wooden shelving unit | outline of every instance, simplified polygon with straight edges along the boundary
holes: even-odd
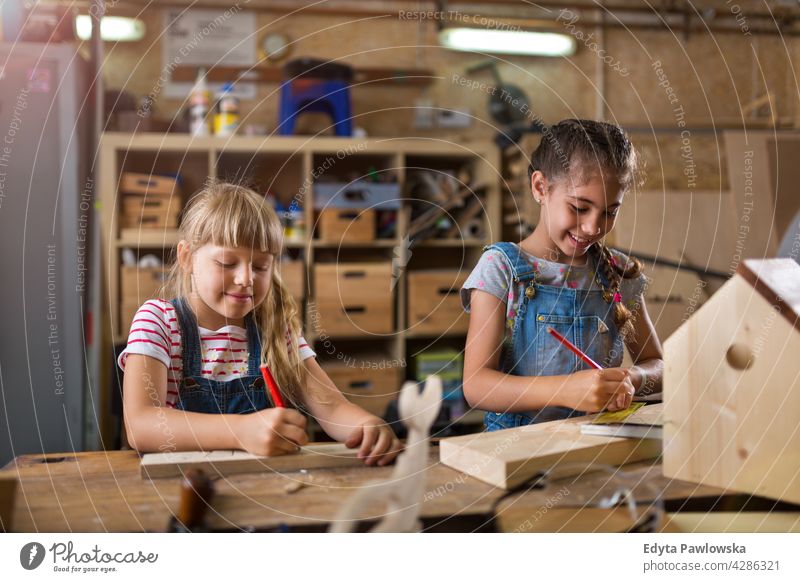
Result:
[[[501,237],[501,205],[499,159],[496,147],[490,142],[456,144],[436,139],[408,138],[351,139],[330,137],[265,137],[202,138],[173,134],[139,134],[105,133],[102,138],[100,152],[100,188],[106,292],[106,320],[113,344],[125,343],[127,330],[120,327],[120,271],[122,250],[129,247],[138,255],[152,253],[166,257],[178,240],[175,229],[132,230],[119,227],[119,183],[122,173],[127,171],[151,174],[180,174],[184,201],[202,186],[207,177],[241,181],[263,192],[269,191],[286,204],[301,193],[306,225],[305,238],[286,243],[288,253],[305,261],[306,298],[315,297],[313,266],[318,262],[398,261],[403,267],[393,290],[395,332],[382,336],[333,337],[338,351],[362,351],[364,344],[392,359],[410,366],[417,344],[428,346],[443,342],[449,346],[463,344],[463,334],[418,334],[406,332],[407,304],[406,272],[415,269],[472,269],[486,244]],[[440,170],[461,165],[469,165],[474,185],[484,187],[485,240],[435,239],[420,241],[410,248],[403,242],[409,226],[410,202],[403,200],[397,217],[394,237],[365,243],[333,243],[313,238],[315,220],[313,176],[322,161],[331,158],[335,161],[327,171],[333,174],[357,171],[366,173],[369,166],[392,171],[398,178],[403,193],[408,168]],[[310,326],[306,312],[305,329],[307,340],[317,342],[320,338]]]

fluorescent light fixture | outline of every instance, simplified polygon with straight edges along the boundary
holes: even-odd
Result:
[[[100,30],[102,40],[107,41],[125,42],[141,40],[145,36],[146,28],[144,22],[134,18],[105,16],[107,17],[102,17]],[[90,15],[78,15],[76,18],[76,28],[78,36],[82,41],[90,40],[91,36],[92,23]]]
[[[474,28],[449,28],[442,30],[439,34],[439,41],[442,46],[449,49],[458,51],[503,54],[542,56],[554,57],[559,56],[568,56],[574,54],[576,49],[576,42],[574,38],[565,34],[542,32],[536,32],[509,30],[494,30]]]

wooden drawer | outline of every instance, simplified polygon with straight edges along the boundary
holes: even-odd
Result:
[[[123,266],[120,270],[120,297],[121,301],[138,301],[140,304],[149,299],[157,297],[162,294],[161,289],[169,273],[170,267],[151,267]]]
[[[135,314],[144,301],[140,302],[131,300],[121,302],[120,307],[120,311],[119,332],[124,335],[128,335],[131,325],[131,323]]]
[[[158,196],[163,197],[179,196],[180,192],[178,187],[177,178],[170,176],[153,175],[144,173],[124,172],[121,178],[119,188],[120,193],[146,195],[149,197],[154,197]]]
[[[180,199],[176,197],[165,198],[134,195],[124,195],[123,200],[122,211],[120,222],[123,228],[141,227],[152,228],[173,228],[177,227],[180,210]]]
[[[340,302],[340,298],[345,298],[349,301],[364,301],[380,296],[391,298],[392,294],[391,284],[392,272],[391,263],[387,262],[380,263],[354,263],[318,264],[314,266],[315,280],[315,297],[318,302]]]
[[[127,334],[134,314],[143,303],[149,299],[163,297],[162,287],[169,273],[170,267],[154,267],[123,266],[120,270],[120,320],[119,331]]]
[[[279,272],[282,280],[289,290],[292,296],[297,301],[301,303],[305,295],[305,283],[306,275],[303,261],[297,260],[295,261],[282,261],[278,263]]]
[[[356,358],[355,367],[348,366],[340,362],[330,363],[321,362],[321,366],[341,392],[351,401],[369,412],[378,416],[382,416],[390,402],[396,399],[400,388],[402,370],[398,367],[379,369],[374,369],[365,364],[360,358]]]
[[[310,308],[309,313],[312,329],[318,334],[325,334],[333,336],[362,336],[372,334],[387,334],[394,331],[393,322],[393,303],[390,295],[386,295],[363,299],[349,298],[345,300],[328,300],[315,302]]]
[[[376,226],[376,214],[374,210],[343,209],[330,208],[323,210],[320,214],[318,228],[320,240],[331,242],[368,242],[375,240]]]
[[[408,330],[409,334],[452,333],[466,333],[469,322],[469,315],[463,310],[459,295],[460,289],[469,274],[464,270],[431,270],[429,271],[409,271],[408,276]]]

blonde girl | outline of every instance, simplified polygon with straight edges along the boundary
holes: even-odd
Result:
[[[348,401],[319,366],[313,351],[302,336],[296,306],[275,266],[282,252],[282,227],[276,214],[264,198],[246,187],[225,183],[210,183],[190,201],[181,222],[175,263],[165,288],[165,299],[148,300],[138,309],[131,326],[127,346],[117,361],[125,372],[123,390],[125,424],[130,444],[139,451],[241,449],[257,455],[279,455],[293,452],[308,441],[304,411],[314,416],[328,435],[358,450],[367,465],[391,463],[401,448],[391,429],[380,419]],[[262,362],[269,364],[288,408],[274,408],[258,369]]]

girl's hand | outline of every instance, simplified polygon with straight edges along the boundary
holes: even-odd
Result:
[[[573,409],[586,412],[598,412],[604,409],[611,411],[623,410],[630,406],[635,390],[630,379],[630,372],[624,368],[608,368],[599,370],[584,370],[571,375],[565,391],[565,404]]]
[[[388,425],[377,417],[372,417],[354,429],[344,444],[349,448],[359,447],[358,457],[364,460],[365,465],[376,465],[383,466],[393,461],[404,448]]]
[[[241,449],[258,456],[275,456],[293,453],[298,451],[299,446],[305,445],[309,439],[305,431],[307,419],[296,410],[281,408],[270,408],[253,413],[234,417],[233,421],[235,437]]]

